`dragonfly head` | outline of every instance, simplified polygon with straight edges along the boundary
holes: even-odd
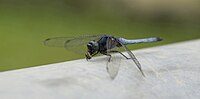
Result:
[[[85,55],[87,60],[92,58],[93,55],[97,53],[95,52],[98,52],[99,48],[99,44],[98,43],[94,41],[90,41],[87,45],[87,51]]]

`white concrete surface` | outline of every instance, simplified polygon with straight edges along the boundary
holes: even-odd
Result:
[[[113,80],[110,79],[109,75],[106,71],[106,63],[107,57],[105,56],[97,57],[89,62],[84,59],[67,62],[53,64],[36,67],[3,72],[0,73],[0,99],[200,99],[200,40],[191,41],[180,43],[157,47],[133,51],[143,67],[143,70],[147,77],[144,78],[131,60],[127,60],[122,57],[120,70],[118,76]]]

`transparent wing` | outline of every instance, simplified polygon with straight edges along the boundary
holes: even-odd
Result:
[[[103,35],[87,35],[87,36],[71,37],[61,37],[49,38],[44,41],[44,45],[51,47],[65,47],[63,48],[77,47],[81,45],[87,44],[89,41],[93,40],[97,40]]]
[[[143,73],[141,65],[135,56],[126,46],[126,45],[123,44],[119,42],[123,47],[129,55],[136,65],[144,77],[145,77],[144,73]]]
[[[107,54],[110,55],[111,55],[111,56],[108,61],[107,64],[107,68],[106,66],[107,70],[107,71],[112,79],[113,79],[117,76],[119,69],[121,61],[121,58],[118,54],[114,53],[120,49],[117,47],[115,47],[116,41],[111,40],[111,38],[108,38],[107,41]]]
[[[44,41],[44,45],[50,47],[63,47],[64,48],[65,47],[65,43],[68,41],[75,39],[76,38],[70,37],[56,37],[54,38],[49,38]]]

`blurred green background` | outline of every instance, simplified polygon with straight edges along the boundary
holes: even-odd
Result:
[[[155,0],[0,0],[0,71],[29,67],[52,63],[84,58],[84,55],[76,54],[68,51],[63,48],[50,48],[43,45],[43,40],[50,37],[67,36],[77,36],[91,34],[107,34],[114,35],[118,37],[133,38],[140,38],[158,36],[164,38],[164,42],[152,43],[128,46],[131,50],[147,47],[171,43],[200,38],[200,0],[175,0],[171,1]]]

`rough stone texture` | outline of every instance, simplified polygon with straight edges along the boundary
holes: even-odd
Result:
[[[111,80],[106,70],[106,60],[109,59],[105,56],[97,57],[88,62],[84,59],[66,62],[47,65],[36,67],[3,72],[0,73],[0,98],[3,99],[199,99],[200,97],[200,39],[191,41],[156,47],[133,51],[140,62],[143,68],[146,77],[144,78],[131,60],[121,59],[121,64],[119,72],[117,77],[113,80]]]

